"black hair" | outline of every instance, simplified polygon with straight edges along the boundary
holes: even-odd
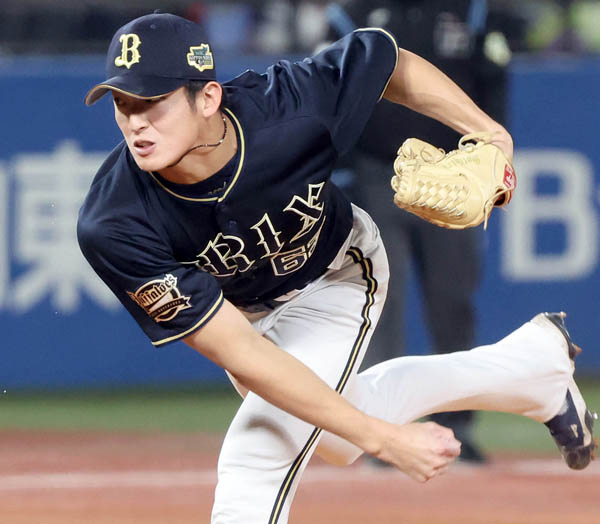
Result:
[[[196,96],[206,85],[210,81],[204,80],[189,79],[184,86],[187,97],[191,107],[195,109],[196,105]],[[225,89],[222,89],[222,95],[221,102],[219,108],[221,110],[226,106],[227,102],[227,95]]]

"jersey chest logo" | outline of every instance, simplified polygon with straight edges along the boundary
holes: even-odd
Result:
[[[319,199],[325,182],[317,184],[309,184],[307,198],[295,195],[282,211],[297,214],[299,219],[299,226],[287,244],[281,240],[282,231],[278,231],[269,214],[265,213],[259,221],[250,228],[256,233],[256,244],[263,252],[261,259],[269,258],[274,275],[281,276],[292,273],[300,269],[312,255],[316,246],[324,223],[323,218],[324,204]],[[209,272],[217,277],[226,277],[245,272],[255,264],[256,260],[251,260],[245,253],[245,241],[240,237],[219,233],[197,257],[196,265],[201,269]],[[285,249],[291,244],[299,241],[304,238],[302,244],[291,249]]]

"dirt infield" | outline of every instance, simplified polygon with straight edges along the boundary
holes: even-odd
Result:
[[[216,457],[221,437],[201,434],[130,434],[59,432],[44,433],[0,431],[0,522],[10,524],[185,524],[208,523],[215,479]],[[309,466],[297,494],[290,520],[291,524],[443,524],[598,524],[600,520],[600,460],[583,472],[570,472],[558,459],[495,458],[489,466],[477,468],[457,464],[446,476],[423,485],[415,483],[396,471],[375,468],[362,464],[344,469],[331,468],[316,461]]]

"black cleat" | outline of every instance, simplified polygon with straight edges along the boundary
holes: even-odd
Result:
[[[558,414],[545,423],[555,441],[562,456],[569,468],[577,470],[585,469],[595,456],[595,450],[598,446],[598,440],[593,437],[593,423],[598,417],[590,412],[572,376],[571,378],[564,402]],[[566,342],[569,356],[574,365],[574,358],[581,353],[581,348],[573,343],[567,330],[565,323],[566,313],[560,313],[542,313],[536,316],[535,320],[547,320],[559,330]]]
[[[471,465],[486,465],[489,461],[487,457],[479,447],[473,442],[469,440],[461,440],[461,452],[458,458],[459,462],[467,463]]]

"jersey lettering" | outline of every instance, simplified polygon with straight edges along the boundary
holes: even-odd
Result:
[[[316,233],[302,245],[282,252],[285,243],[279,238],[282,232],[277,230],[268,213],[265,213],[259,222],[249,228],[257,232],[259,239],[257,245],[262,247],[264,254],[260,257],[270,259],[274,275],[281,276],[298,271],[312,255],[317,244],[324,222],[322,220]],[[226,277],[245,272],[254,264],[256,260],[251,260],[244,254],[245,248],[244,241],[239,237],[218,233],[214,240],[210,241],[194,263],[199,268],[208,272],[217,277]],[[283,211],[289,211],[298,214],[301,219],[301,228],[289,242],[290,244],[309,233],[323,216],[324,204],[318,200],[325,182],[318,184],[309,184],[307,200],[295,195]]]
[[[238,271],[243,273],[249,269],[254,262],[249,260],[247,256],[243,254],[245,245],[242,239],[232,235],[224,235],[219,232],[214,240],[210,241],[204,251],[198,255],[198,260],[196,263],[200,268],[218,277],[230,276],[236,274]]]
[[[270,257],[277,254],[283,246],[283,243],[278,238],[281,233],[276,231],[267,213],[265,213],[261,220],[250,229],[254,229],[258,233],[260,240],[257,244],[263,246],[265,253],[261,258]]]
[[[324,222],[323,222],[314,236],[304,245],[287,252],[279,253],[271,258],[271,262],[274,274],[278,276],[282,276],[296,271],[300,269],[312,255],[317,244]]]
[[[141,56],[138,49],[141,44],[141,41],[138,35],[132,33],[130,34],[122,34],[119,40],[122,44],[121,55],[115,58],[114,64],[119,67],[124,66],[129,70],[133,64],[140,62]]]
[[[289,211],[297,213],[301,217],[302,223],[301,229],[291,240],[292,243],[309,232],[312,228],[319,220],[323,214],[324,204],[318,200],[321,192],[325,183],[323,182],[319,184],[309,184],[308,189],[308,198],[305,200],[295,195],[284,211]]]

